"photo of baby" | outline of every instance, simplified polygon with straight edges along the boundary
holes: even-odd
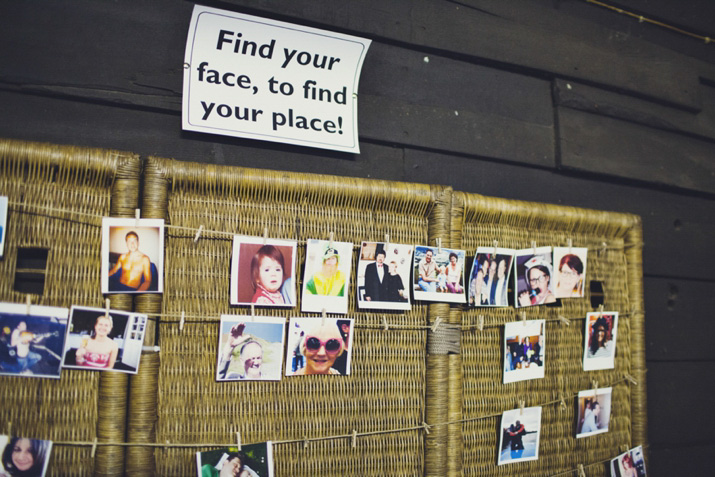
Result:
[[[251,305],[269,307],[294,307],[296,300],[294,280],[295,272],[296,242],[287,240],[265,239],[260,237],[234,236],[231,266],[230,301],[231,305]]]

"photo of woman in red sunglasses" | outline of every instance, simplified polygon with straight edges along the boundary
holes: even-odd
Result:
[[[339,320],[318,318],[291,318],[288,349],[294,349],[296,354],[302,355],[303,360],[295,360],[290,355],[286,365],[286,376],[293,376],[323,374],[326,375],[334,375],[349,374],[349,354],[351,343],[349,334],[341,333],[340,325],[348,329],[352,329],[352,320],[343,319]],[[347,354],[344,374],[334,366],[337,359]],[[291,362],[302,362],[303,366],[297,369],[292,369]],[[337,322],[350,321],[350,324]]]

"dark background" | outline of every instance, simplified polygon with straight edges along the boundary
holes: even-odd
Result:
[[[373,39],[360,78],[359,125],[362,154],[356,155],[180,131],[183,53],[193,2],[176,0],[122,1],[71,0],[35,2],[4,0],[0,6],[0,137],[117,149],[190,161],[450,185],[453,189],[493,196],[634,213],[643,218],[650,455],[649,471],[656,475],[685,475],[713,467],[715,451],[710,429],[715,428],[712,369],[715,322],[710,316],[715,304],[715,258],[708,248],[715,228],[715,45],[590,4],[583,0],[474,0],[452,1],[402,0],[279,0],[205,2],[211,6]],[[613,0],[614,5],[704,36],[715,36],[715,1]]]

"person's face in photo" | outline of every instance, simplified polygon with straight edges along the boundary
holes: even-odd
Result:
[[[575,289],[580,279],[580,275],[577,271],[570,268],[568,264],[564,263],[561,267],[560,271],[561,277],[561,281],[565,289]]]
[[[336,256],[332,256],[324,260],[322,267],[322,271],[325,276],[329,277],[333,275],[337,272],[337,268],[338,260]]]
[[[432,259],[433,254],[431,250],[430,250],[425,253],[425,261],[426,263],[430,263]]]
[[[17,329],[22,332],[27,330],[27,325],[25,321],[18,322]]]
[[[498,279],[501,279],[505,277],[506,269],[506,260],[502,259],[499,263],[498,267],[497,274]]]
[[[397,263],[393,261],[389,265],[389,273],[392,275],[396,275],[397,273],[397,267],[398,269]]]
[[[281,286],[283,282],[283,269],[280,263],[272,258],[264,255],[259,265],[259,280],[261,285],[269,292],[276,292]]]
[[[486,276],[488,272],[489,265],[489,261],[487,259],[483,259],[485,260],[481,263],[481,269],[484,275]]]
[[[34,457],[31,440],[27,439],[19,439],[14,446],[12,453],[12,462],[19,471],[28,471],[34,464]]]
[[[95,332],[97,337],[106,337],[110,333],[112,329],[112,325],[111,321],[104,316],[100,316],[96,321],[95,328]]]
[[[456,265],[457,261],[457,257],[455,255],[451,255],[449,259],[450,262],[452,266]]]
[[[320,328],[311,335],[306,336],[305,341],[306,374],[328,374],[339,354],[342,349],[342,338],[336,327],[329,326],[325,326]]]
[[[605,343],[606,339],[606,331],[603,326],[599,326],[596,328],[595,333],[595,339],[599,346],[601,346]]]
[[[221,468],[220,477],[237,477],[241,467],[241,461],[239,457],[234,457],[234,458],[226,460]]]
[[[128,251],[130,252],[134,252],[138,250],[138,238],[137,236],[133,234],[129,234],[126,238],[126,242]]]
[[[535,267],[529,270],[529,282],[533,290],[540,288],[540,294],[544,293],[548,290],[549,278],[543,271]]]
[[[250,377],[255,376],[260,376],[263,354],[262,347],[256,342],[247,344],[243,349],[242,355],[244,362],[245,375]]]
[[[596,403],[594,408],[593,409],[593,413],[595,416],[599,416],[601,409],[600,404]]]
[[[378,253],[376,256],[376,263],[379,265],[377,266],[382,266],[384,262],[385,256],[384,252],[378,252]]]
[[[490,265],[489,266],[489,277],[492,278],[493,278],[496,273],[497,269],[497,265],[495,261],[491,261]]]

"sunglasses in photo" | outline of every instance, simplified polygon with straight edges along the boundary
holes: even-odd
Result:
[[[341,348],[341,343],[339,339],[333,338],[329,339],[326,341],[322,341],[318,338],[314,336],[308,336],[305,340],[305,345],[307,350],[314,351],[318,351],[321,347],[325,347],[326,352],[331,353],[337,353]]]

